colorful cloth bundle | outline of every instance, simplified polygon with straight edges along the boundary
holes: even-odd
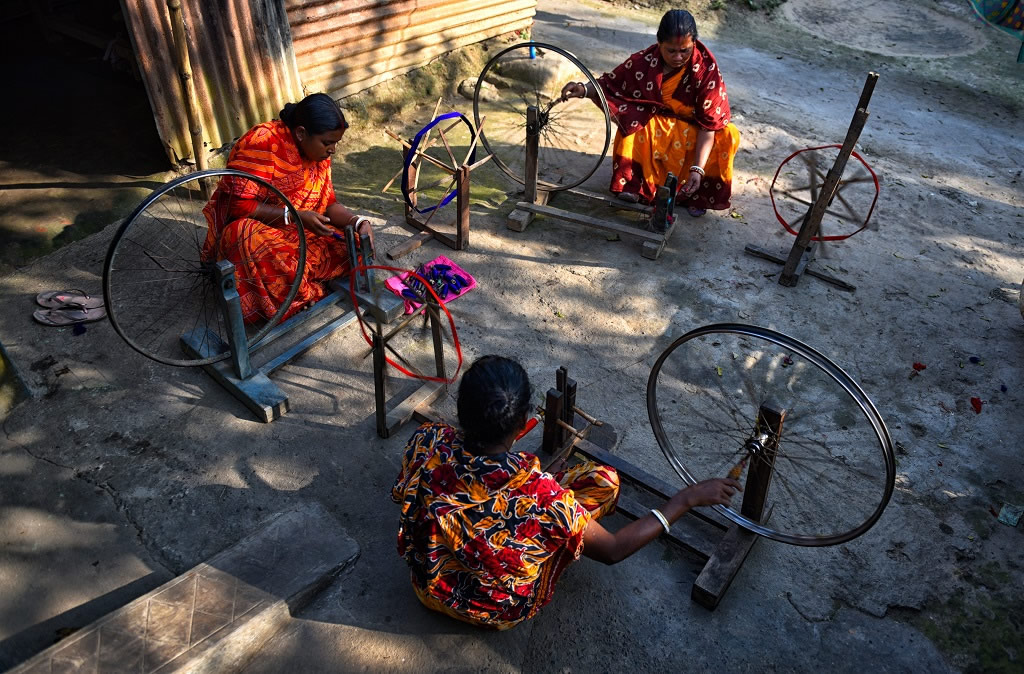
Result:
[[[417,269],[417,273],[433,286],[442,302],[447,303],[473,289],[478,285],[472,276],[447,257],[441,255]],[[423,285],[409,272],[388,279],[384,285],[392,292],[405,300],[405,314],[411,314],[422,304],[412,298],[426,292],[419,286]]]

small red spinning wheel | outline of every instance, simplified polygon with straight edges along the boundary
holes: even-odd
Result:
[[[788,232],[796,236],[814,204],[819,198],[826,175],[836,161],[841,145],[828,145],[798,150],[787,157],[776,170],[769,192],[777,219]],[[867,227],[876,204],[880,190],[877,175],[863,158],[854,150],[824,214],[814,241],[836,241],[848,238]]]

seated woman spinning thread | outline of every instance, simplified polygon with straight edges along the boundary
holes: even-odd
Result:
[[[481,357],[466,371],[459,388],[457,406],[461,431],[442,423],[421,425],[409,441],[391,498],[401,505],[398,550],[410,567],[413,589],[424,606],[472,624],[504,630],[532,617],[552,599],[555,585],[564,569],[582,554],[610,565],[623,560],[667,530],[669,525],[696,505],[726,504],[741,485],[733,479],[711,479],[683,489],[660,508],[611,534],[597,520],[614,511],[619,492],[619,478],[614,468],[585,461],[553,475],[542,471],[536,455],[512,451],[512,445],[526,425],[531,411],[531,387],[526,373],[516,361],[494,355]]]
[[[277,187],[297,209],[306,234],[306,266],[296,295],[284,318],[327,295],[322,282],[347,274],[350,266],[345,240],[333,237],[337,231],[353,225],[359,234],[373,238],[369,221],[353,214],[336,200],[331,174],[331,157],[349,125],[337,103],[326,94],[311,94],[298,103],[288,103],[279,114],[280,119],[256,125],[237,141],[231,152],[227,166],[259,177]],[[284,205],[269,190],[250,180],[225,176],[203,211],[209,226],[202,253],[203,260],[227,259],[235,265],[236,284],[245,321],[252,324],[273,317],[286,299],[295,277],[299,248],[297,230],[288,223]]]
[[[617,129],[613,150],[613,172],[610,191],[625,201],[653,203],[658,185],[663,185],[669,171],[680,177],[679,204],[687,206],[690,215],[698,217],[710,209],[722,210],[730,207],[733,161],[739,145],[739,131],[730,121],[730,110],[724,82],[716,61],[709,49],[697,39],[698,31],[692,15],[684,10],[671,10],[663,16],[657,32],[657,43],[631,56],[623,63],[598,79]],[[592,84],[571,81],[562,88],[562,98],[587,97],[597,100]]]

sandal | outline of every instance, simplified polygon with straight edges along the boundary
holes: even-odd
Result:
[[[66,307],[84,309],[95,309],[104,306],[104,301],[102,297],[94,297],[79,289],[68,289],[56,291],[46,291],[37,295],[36,300],[39,305],[49,309],[60,309]]]
[[[688,207],[687,211],[690,216],[695,218],[703,216],[707,211],[707,209],[698,208],[694,207]]]
[[[106,317],[106,312],[104,307],[90,308],[67,307],[65,308],[36,310],[33,314],[33,318],[38,322],[44,325],[60,327],[101,320]]]

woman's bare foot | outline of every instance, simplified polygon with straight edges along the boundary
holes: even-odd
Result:
[[[622,191],[624,192],[617,193],[616,197],[620,200],[631,203],[636,203],[639,201],[639,197],[636,193],[628,192]]]
[[[701,217],[706,213],[706,209],[704,209],[693,207],[688,207],[687,210],[688,214],[692,217]]]

